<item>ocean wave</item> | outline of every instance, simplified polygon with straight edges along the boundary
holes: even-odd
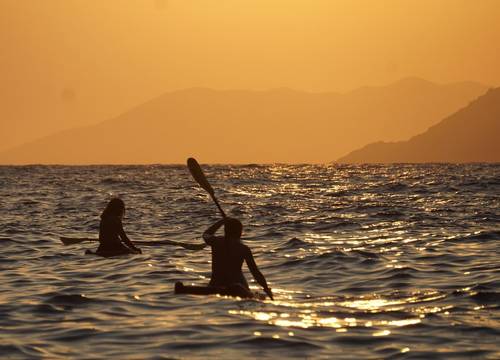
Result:
[[[238,346],[245,345],[249,345],[252,347],[279,348],[290,350],[290,349],[305,348],[314,350],[323,348],[315,344],[309,342],[291,338],[277,338],[261,336],[257,337],[252,337],[247,339],[235,341],[236,342],[231,343]],[[293,355],[290,356],[293,357]]]
[[[83,294],[57,294],[52,296],[51,296],[45,300],[45,303],[51,305],[51,304],[58,305],[85,305],[93,302],[97,302],[98,300],[90,298]]]
[[[143,255],[105,258],[84,255],[85,250],[96,248],[93,242],[62,246],[58,236],[97,237],[100,213],[110,197],[119,194],[126,202],[127,210],[123,223],[131,239],[167,239],[185,241],[199,235],[221,216],[207,194],[191,179],[183,166],[5,167],[0,174],[2,205],[0,209],[0,327],[9,334],[0,341],[0,352],[6,358],[87,358],[90,348],[96,357],[139,358],[171,357],[201,358],[278,357],[317,358],[389,358],[498,357],[500,274],[498,267],[498,184],[500,165],[418,165],[306,165],[208,166],[206,171],[224,210],[244,223],[244,243],[252,248],[255,260],[274,292],[275,300],[248,300],[216,296],[174,295],[174,281],[199,284],[208,284],[211,267],[210,248],[196,252],[173,246],[143,246]],[[261,289],[244,263],[243,269],[253,291]]]

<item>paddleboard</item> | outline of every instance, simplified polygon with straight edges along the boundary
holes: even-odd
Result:
[[[85,250],[84,254],[87,255],[93,255],[102,257],[107,258],[111,257],[122,256],[134,255],[137,253],[130,252],[126,253],[110,254],[106,255],[102,254],[100,254],[92,250]]]
[[[174,290],[175,294],[205,295],[212,295],[216,294],[226,296],[238,297],[243,298],[249,299],[264,300],[266,297],[266,295],[259,292],[253,292],[246,289],[240,286],[230,287],[199,286],[193,285],[185,285],[181,282],[176,282]]]

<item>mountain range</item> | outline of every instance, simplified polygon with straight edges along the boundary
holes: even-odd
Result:
[[[283,88],[265,91],[233,90],[218,90],[195,88],[166,93],[123,114],[95,125],[62,131],[10,149],[0,153],[0,164],[131,164],[154,163],[183,163],[187,157],[194,156],[207,163],[325,163],[364,145],[376,141],[400,141],[424,131],[449,114],[456,111],[485,92],[487,87],[478,83],[466,82],[441,85],[417,78],[408,78],[386,86],[366,87],[347,93],[311,93]]]

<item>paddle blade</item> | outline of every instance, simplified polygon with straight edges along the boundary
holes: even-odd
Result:
[[[97,239],[83,238],[75,238],[63,237],[61,236],[60,238],[61,242],[65,245],[71,245],[87,241],[97,241]]]
[[[203,189],[207,191],[210,195],[214,195],[214,191],[203,172],[200,166],[196,160],[196,159],[192,158],[188,158],[187,163],[190,172],[193,177]]]
[[[144,246],[149,246],[168,245],[179,246],[189,250],[200,250],[206,247],[206,243],[186,243],[177,241],[165,240],[147,241],[143,241],[137,240],[139,241],[134,241],[134,244]]]
[[[188,250],[191,250],[196,251],[204,249],[206,246],[206,244],[189,244],[185,243],[183,244],[178,244],[180,245],[184,248]]]

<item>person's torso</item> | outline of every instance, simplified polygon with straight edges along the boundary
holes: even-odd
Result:
[[[244,259],[244,244],[238,243],[226,244],[224,238],[217,238],[212,246],[212,275],[210,284],[214,286],[228,286],[237,283],[242,285],[248,289],[248,285],[242,271],[242,266]]]
[[[101,218],[99,230],[99,237],[100,247],[106,248],[111,247],[120,246],[121,242],[119,234],[121,225],[121,220],[117,217],[108,216]]]

